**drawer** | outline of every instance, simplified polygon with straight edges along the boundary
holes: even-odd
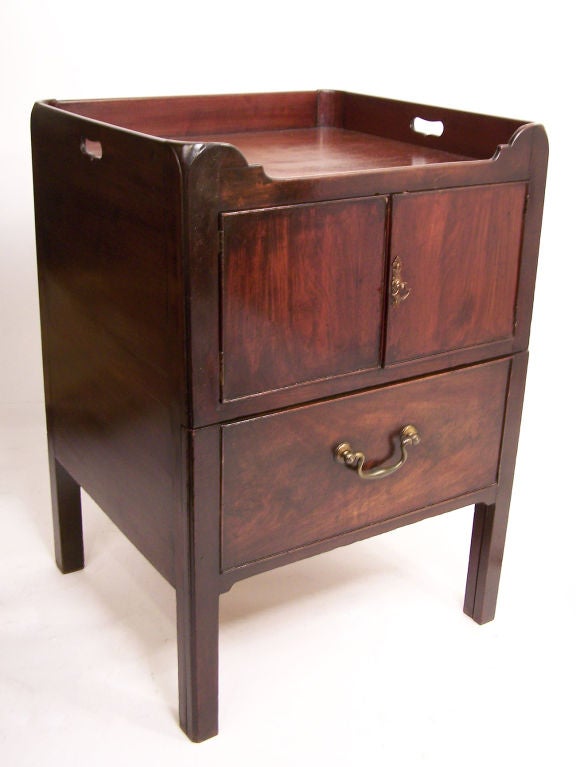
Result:
[[[386,387],[223,426],[222,431],[222,538],[221,567],[226,570],[345,533],[492,485],[497,481],[500,447],[510,362],[506,359]],[[397,464],[401,457],[398,436],[405,425],[416,426],[421,442],[406,448],[406,461],[397,471],[381,479],[362,480],[355,469],[335,460],[335,447],[347,441],[354,451],[365,452],[368,470],[377,463]]]

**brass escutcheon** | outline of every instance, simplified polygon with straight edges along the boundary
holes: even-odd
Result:
[[[392,304],[396,306],[408,298],[411,292],[411,288],[407,286],[406,282],[402,280],[402,276],[401,272],[402,268],[402,262],[400,258],[396,258],[392,264],[391,296]]]

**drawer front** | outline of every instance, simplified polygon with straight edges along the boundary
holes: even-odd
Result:
[[[496,481],[510,361],[502,360],[433,376],[228,425],[222,427],[222,569],[225,570],[322,540],[492,485]],[[334,460],[335,447],[346,440],[354,450],[364,452],[368,462],[392,464],[400,460],[400,450],[394,437],[408,424],[415,425],[421,437],[420,443],[407,448],[407,460],[398,471],[381,479],[361,480],[355,470]]]
[[[515,309],[526,187],[524,183],[510,184],[398,195],[393,195],[390,256],[390,297],[387,322],[386,365],[511,338],[514,332]]]
[[[381,363],[386,198],[374,197],[306,205],[298,205],[222,214],[221,297],[222,335],[221,339],[222,399],[228,401],[315,380],[378,367]]]

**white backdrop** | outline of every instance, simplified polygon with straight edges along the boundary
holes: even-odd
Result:
[[[551,763],[567,763],[571,748],[563,694],[574,682],[573,482],[574,384],[572,353],[575,280],[572,192],[575,60],[572,29],[562,11],[566,4],[487,0],[479,5],[447,0],[405,3],[241,2],[196,3],[167,0],[158,4],[96,0],[3,0],[0,9],[1,142],[0,207],[0,409],[2,432],[0,475],[0,597],[10,616],[0,626],[0,758],[5,764],[112,764],[139,759],[141,763],[258,764],[384,762],[395,765],[484,763],[495,754],[493,765],[537,755]],[[469,517],[451,516],[360,545],[356,554],[343,550],[239,585],[223,599],[223,674],[238,671],[237,688],[223,687],[226,725],[218,739],[199,747],[187,744],[174,724],[175,692],[173,608],[161,608],[172,594],[87,502],[87,527],[106,549],[91,570],[64,580],[53,574],[42,416],[42,391],[29,140],[29,111],[37,99],[293,90],[335,88],[541,122],[547,127],[551,151],[525,410],[499,614],[495,624],[479,629],[462,617],[458,604],[463,589]],[[122,626],[126,666],[118,666],[118,679],[138,681],[148,673],[160,687],[141,694],[148,709],[141,716],[116,703],[116,682],[93,689],[117,651],[114,641],[91,637],[86,659],[77,647],[86,623],[104,637],[107,625]],[[98,619],[81,611],[102,596]],[[138,576],[130,577],[118,565],[130,560]],[[437,656],[416,640],[424,631]],[[381,652],[368,641],[383,630]],[[378,667],[378,658],[394,658],[388,669]],[[45,677],[45,663],[57,663],[53,675]],[[65,648],[57,662],[48,648]],[[424,586],[408,589],[401,576]],[[118,593],[106,578],[124,585]],[[387,630],[372,621],[390,620]],[[153,660],[156,646],[165,662]],[[75,695],[80,668],[82,692]],[[46,688],[38,693],[38,673]]]

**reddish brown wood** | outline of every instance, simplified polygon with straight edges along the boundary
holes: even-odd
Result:
[[[450,190],[438,192],[393,196],[392,215],[389,290],[392,283],[394,261],[400,261],[402,278],[410,289],[408,297],[398,305],[388,304],[387,364],[511,338],[514,332],[515,304],[525,196],[525,184],[515,184]]]
[[[222,214],[223,238],[221,307],[222,311],[222,365],[223,399],[228,400],[284,387],[302,382],[380,366],[383,306],[385,197],[302,206],[293,206],[243,213]]]
[[[189,138],[195,141],[209,142],[220,141],[230,143],[239,149],[251,165],[262,165],[267,175],[277,179],[303,178],[363,171],[437,163],[455,162],[465,160],[465,156],[358,132],[330,127],[319,128],[216,134],[199,134]]]
[[[242,167],[239,153],[230,148],[211,144],[197,152],[190,171],[189,212],[190,230],[196,233],[191,246],[191,263],[195,269],[189,291],[195,298],[191,304],[192,326],[200,330],[192,336],[191,375],[193,379],[194,394],[192,424],[199,426],[297,404],[305,399],[314,399],[385,383],[400,377],[412,377],[436,370],[505,355],[515,350],[518,341],[512,336],[475,347],[454,349],[430,358],[422,358],[398,364],[398,369],[370,369],[312,382],[306,382],[250,397],[221,402],[219,318],[217,314],[219,277],[217,269],[218,238],[217,215],[222,210],[246,210],[302,200],[320,200],[346,197],[346,189],[354,189],[354,194],[394,192],[400,189],[416,189],[506,181],[511,178],[525,179],[529,175],[532,139],[537,127],[531,126],[517,132],[513,146],[502,149],[496,160],[418,166],[411,168],[383,171],[375,175],[360,173],[272,183],[261,175],[260,169]]]
[[[409,525],[436,516],[472,505],[483,503],[488,504],[493,503],[498,485],[492,485],[484,489],[465,494],[388,519],[381,520],[370,525],[305,545],[224,571],[221,575],[221,592],[227,591],[237,582],[263,572],[313,556]]]
[[[168,138],[182,136],[190,138],[196,134],[210,132],[216,135],[232,132],[310,128],[320,126],[338,127],[471,157],[488,158],[493,156],[499,146],[508,143],[513,135],[524,123],[520,121],[481,115],[450,109],[336,91],[273,93],[69,101],[49,102],[69,112],[125,128]],[[430,120],[443,120],[446,129],[441,137],[426,137],[414,132],[411,127],[413,118],[418,116]]]
[[[277,130],[312,127],[316,124],[317,96],[315,92],[215,95],[153,98],[116,99],[53,102],[60,108],[79,115],[129,129],[167,138],[174,138],[217,129],[218,132],[270,129]]]
[[[495,155],[500,145],[507,144],[518,129],[523,125],[522,121],[493,117],[487,118],[482,115],[450,109],[350,93],[342,93],[342,126],[346,129],[387,136],[394,139],[477,158],[490,158]],[[413,131],[412,122],[415,117],[444,122],[444,133],[439,137],[422,135]]]
[[[177,589],[180,721],[190,738],[201,741],[217,731],[218,595],[239,578],[471,503],[477,504],[465,608],[480,623],[493,616],[509,504],[525,371],[520,350],[527,348],[548,148],[542,126],[333,91],[302,93],[43,103],[35,106],[32,125],[42,330],[57,562],[64,571],[82,567],[81,485]],[[398,474],[376,483],[365,483],[331,459],[336,440],[347,439],[377,460],[390,451],[390,434],[406,420],[417,420],[423,438]],[[387,309],[389,246],[383,212],[392,195],[392,255],[427,231],[417,261],[426,274],[403,272],[415,293],[398,310],[419,306],[417,317],[401,321]],[[410,123],[415,116],[445,122],[441,138],[415,134]],[[392,317],[387,364],[383,367],[385,316]],[[224,222],[224,252],[219,239],[219,222]],[[524,224],[521,213],[525,188],[528,194]],[[463,300],[462,286],[476,288]],[[434,238],[442,254],[432,254]]]
[[[247,166],[240,159],[221,176],[219,187],[219,198],[222,209],[239,210],[274,205],[288,204],[297,200],[309,202],[379,194],[396,193],[400,191],[417,191],[452,187],[526,180],[530,175],[533,136],[543,130],[541,126],[525,125],[516,131],[511,142],[501,147],[494,157],[487,159],[469,159],[461,162],[435,163],[398,167],[386,167],[357,173],[352,171],[335,173],[304,179],[282,179],[275,183],[267,176],[265,166]],[[417,151],[418,143],[414,142],[413,151]],[[222,152],[225,147],[214,144]],[[244,157],[238,153],[238,158]]]
[[[219,542],[220,532],[218,503],[219,471],[219,429],[213,428],[193,432],[184,432],[183,504],[179,507],[176,523],[176,589],[178,642],[179,710],[181,727],[193,741],[199,742],[218,734],[218,610],[220,589],[219,572]]]
[[[167,579],[174,583],[173,516],[179,472],[180,427],[185,407],[184,374],[185,370],[180,241],[180,170],[173,152],[163,144],[101,126],[84,124],[73,116],[37,106],[32,119],[38,264],[40,283],[49,436],[54,458],[74,481],[84,488]],[[102,143],[103,157],[96,161],[80,151],[85,136]]]
[[[528,345],[531,324],[533,303],[540,239],[540,234],[543,211],[548,155],[548,141],[544,128],[540,126],[534,126],[531,135],[532,144],[526,209],[518,287],[516,320],[515,351],[527,349]]]
[[[321,90],[317,92],[317,118],[316,123],[318,127],[325,126],[329,126],[335,128],[340,128],[342,124],[343,93],[331,90]]]
[[[528,354],[524,353],[513,358],[507,400],[498,479],[498,488],[496,500],[491,504],[478,503],[475,510],[464,607],[464,612],[481,624],[491,621],[494,617],[495,613],[506,535],[523,401]]]
[[[216,145],[201,145],[182,155],[183,175],[184,207],[186,222],[184,249],[188,256],[186,260],[187,308],[189,343],[188,366],[191,395],[187,423],[190,428],[206,425],[219,420],[221,405],[221,359],[220,254],[219,219],[221,201],[218,194],[219,182],[228,165],[236,163],[239,155],[237,151],[228,147],[221,148]]]
[[[362,527],[495,483],[509,363],[502,361],[326,402],[223,427],[222,526],[222,566],[224,570]],[[407,464],[389,478],[362,482],[353,471],[333,461],[333,448],[345,440],[373,461],[382,461],[391,453],[392,439],[407,424],[414,424],[421,434],[421,444],[410,449]]]

